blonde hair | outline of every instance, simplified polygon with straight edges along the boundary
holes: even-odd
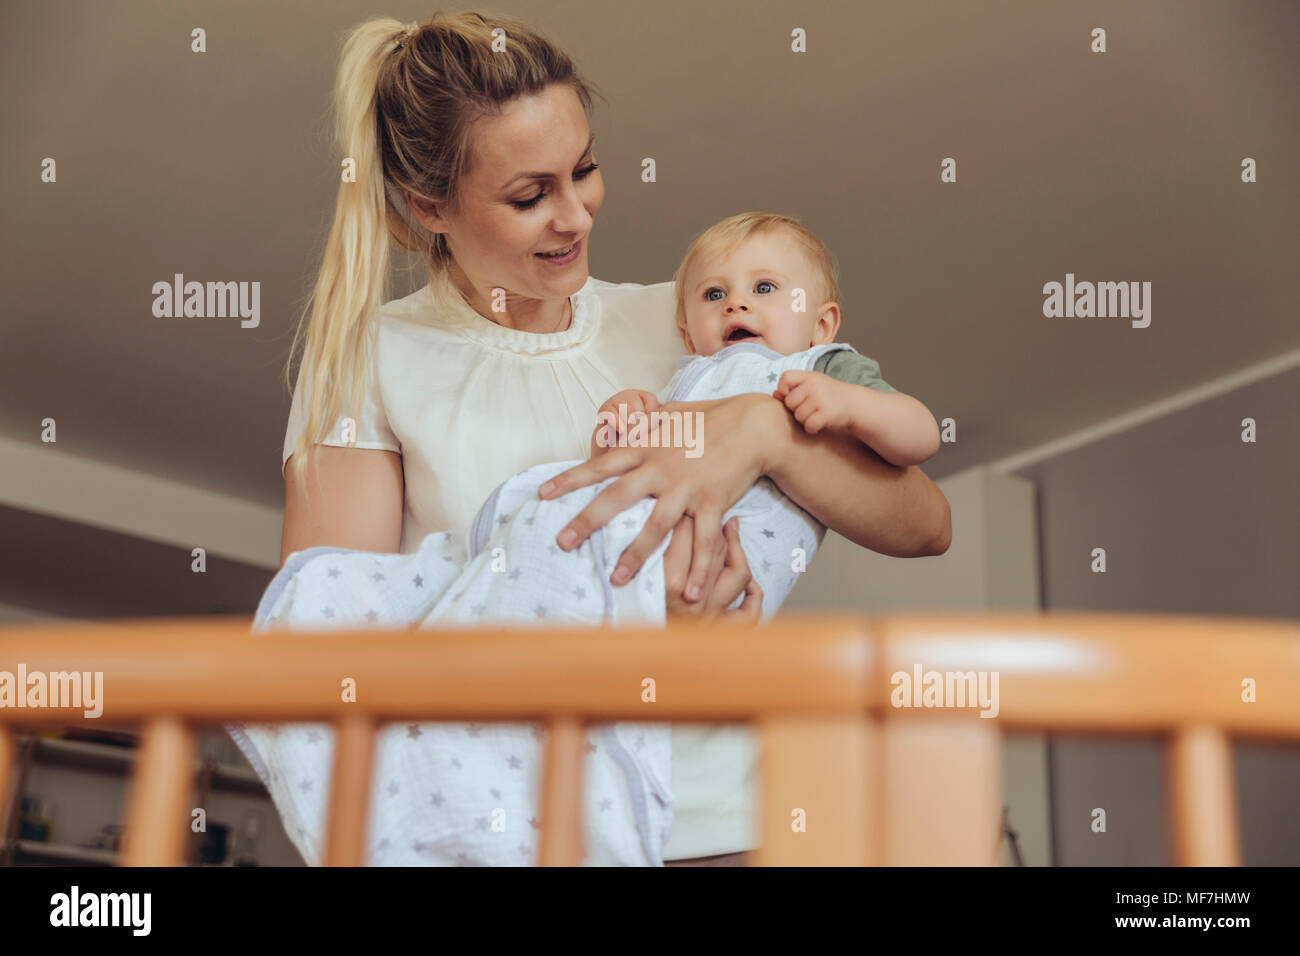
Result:
[[[377,310],[389,297],[389,241],[423,256],[431,282],[444,274],[452,260],[444,234],[428,232],[410,214],[403,192],[457,211],[461,184],[474,162],[470,132],[480,118],[498,115],[516,97],[540,92],[552,84],[570,84],[590,115],[593,88],[559,48],[517,19],[467,12],[451,15],[438,13],[425,23],[408,25],[391,18],[373,18],[352,29],[343,45],[333,93],[335,144],[341,159],[355,162],[355,181],[340,182],[334,214],[315,285],[297,325],[285,373],[290,389],[293,359],[302,342],[301,375],[309,374],[311,387],[305,424],[293,447],[294,474],[300,483],[312,448],[338,419],[343,408],[342,382],[352,382],[346,402],[356,422],[370,366]]]
[[[830,249],[820,238],[796,218],[779,214],[759,212],[748,212],[726,218],[711,226],[696,237],[688,249],[674,276],[676,300],[676,319],[679,330],[684,332],[686,328],[685,295],[684,279],[692,265],[703,256],[716,254],[729,255],[744,242],[753,236],[782,229],[788,230],[807,257],[822,283],[822,296],[816,303],[840,301],[841,292],[838,282],[838,266]]]

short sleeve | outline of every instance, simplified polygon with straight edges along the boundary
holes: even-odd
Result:
[[[878,363],[874,360],[851,349],[841,349],[823,354],[816,362],[814,368],[838,380],[867,387],[881,392],[896,393],[896,389],[882,379]]]
[[[383,405],[378,372],[381,368],[377,347],[373,353],[372,365],[364,389],[355,430],[355,442],[344,441],[344,424],[349,411],[348,404],[350,382],[345,382],[342,393],[343,405],[340,415],[321,444],[335,446],[401,452],[401,445],[391,428]],[[307,423],[307,402],[311,394],[312,378],[310,369],[304,364],[298,377],[288,421],[282,455],[282,470],[293,452],[295,443]]]

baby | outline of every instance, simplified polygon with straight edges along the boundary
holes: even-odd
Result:
[[[827,350],[817,348],[834,342],[840,323],[839,292],[834,261],[825,243],[792,217],[749,212],[725,219],[702,233],[690,247],[676,274],[677,324],[690,357],[683,358],[676,376],[665,391],[669,394],[706,356],[724,360],[742,349],[789,356],[808,351],[809,368],[783,371],[773,391],[811,436],[827,428],[852,435],[890,463],[902,467],[921,464],[937,451],[941,440],[936,420],[920,401],[898,392],[882,380],[877,363],[851,349]],[[590,447],[593,457],[612,447],[635,442],[638,427],[646,441],[665,419],[658,396],[642,389],[617,392],[601,407]]]

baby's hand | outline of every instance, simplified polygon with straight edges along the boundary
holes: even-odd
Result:
[[[790,370],[782,373],[773,396],[784,403],[809,435],[815,435],[824,428],[848,429],[852,423],[850,395],[845,390],[859,387],[835,379],[821,372],[797,370]]]
[[[621,443],[627,431],[636,424],[638,417],[648,415],[661,407],[656,395],[647,391],[631,389],[618,392],[605,402],[598,411],[598,423],[592,437],[591,458]]]

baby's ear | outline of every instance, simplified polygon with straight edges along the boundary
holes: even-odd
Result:
[[[841,322],[839,303],[829,302],[821,306],[816,326],[813,331],[812,345],[828,344],[834,341]]]
[[[687,352],[692,355],[697,354],[689,335],[686,325],[679,325],[678,329]]]

